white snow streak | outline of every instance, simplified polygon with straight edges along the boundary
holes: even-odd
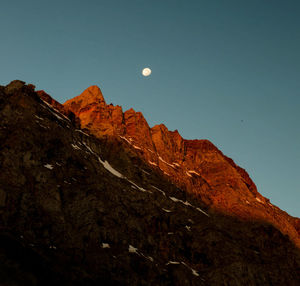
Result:
[[[71,144],[72,147],[76,150],[81,150],[81,148],[75,144]]]
[[[174,261],[169,261],[165,264],[167,265],[171,264],[176,265],[180,264],[180,262]]]
[[[181,264],[182,264],[191,270],[193,275],[195,276],[199,276],[198,272],[186,264],[187,263],[181,262]]]
[[[134,148],[140,150],[141,150],[143,149],[135,145],[133,145]]]
[[[187,172],[185,173],[190,177],[192,177],[192,175]]]
[[[49,107],[49,111],[59,119],[61,120],[65,120],[57,114],[56,113],[56,112],[60,114],[62,116],[67,120],[70,121],[70,119],[64,115],[58,110],[56,109],[51,105],[42,99],[43,102]]]
[[[141,171],[148,175],[150,175],[150,173],[142,169],[141,170]]]
[[[129,245],[128,251],[131,253],[137,253],[138,254],[137,250],[138,251],[139,250],[131,245]]]
[[[185,201],[185,202],[181,200],[174,197],[169,197],[171,200],[177,203],[178,202],[183,204],[187,206],[189,206],[195,209],[200,212],[209,217],[209,213],[208,215],[205,211],[202,210],[198,207],[196,207],[192,205],[187,201]]]
[[[210,217],[207,213],[198,207],[197,206],[196,210],[204,214],[209,217]]]
[[[44,120],[44,119],[36,115],[34,116],[40,120]]]
[[[167,162],[162,158],[159,156],[159,160],[173,168],[175,167],[171,164]]]
[[[81,130],[77,129],[75,131],[82,133],[87,136],[88,136],[90,135],[86,133]]]
[[[193,170],[187,172],[190,174],[194,174],[198,176],[200,176],[200,174]]]
[[[44,167],[49,169],[52,170],[53,169],[53,165],[49,164],[45,164]]]
[[[116,176],[120,178],[124,178],[124,176],[116,170],[106,161],[103,161],[99,158],[101,157],[98,157],[99,161],[104,167],[106,169],[115,176]]]
[[[127,181],[137,188],[141,191],[143,192],[147,192],[152,193],[151,191],[148,191],[141,187],[140,187],[133,182],[129,180],[125,177],[124,177]]]
[[[132,144],[126,137],[120,136],[119,135],[120,138],[126,141],[131,145]],[[132,140],[132,139],[131,138],[131,140]]]
[[[157,164],[155,162],[149,161],[148,162],[152,165],[157,166]]]
[[[265,203],[257,197],[255,199],[260,203]]]
[[[160,192],[165,196],[166,196],[166,193],[158,188],[152,185],[153,188]]]

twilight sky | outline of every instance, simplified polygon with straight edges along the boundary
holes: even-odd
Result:
[[[214,1],[194,0],[38,0],[2,1],[0,11],[0,84],[5,85],[16,78],[36,85],[37,89],[43,89],[58,101],[63,102],[79,94],[87,87],[95,84],[100,87],[107,102],[123,106],[123,111],[132,107],[137,111],[142,111],[150,126],[163,123],[171,130],[177,129],[185,139],[209,139],[228,156],[247,171],[256,184],[259,192],[281,208],[292,215],[300,217],[300,19],[300,1],[254,0],[249,1],[233,0]],[[146,78],[141,75],[141,70],[148,65],[152,70],[152,75]]]

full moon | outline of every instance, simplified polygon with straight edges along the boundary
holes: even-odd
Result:
[[[144,68],[142,71],[142,75],[146,77],[150,75],[152,71],[151,70],[150,68]]]

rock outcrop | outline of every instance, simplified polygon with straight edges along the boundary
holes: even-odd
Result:
[[[86,128],[98,138],[110,136],[118,137],[125,141],[149,166],[163,173],[169,180],[197,197],[215,210],[244,219],[259,219],[270,222],[291,238],[300,247],[299,231],[297,227],[299,220],[290,216],[271,203],[258,192],[254,183],[245,170],[235,164],[233,160],[227,157],[215,146],[208,140],[184,140],[177,131],[170,131],[162,124],[150,128],[142,113],[136,112],[132,109],[123,112],[120,106],[107,105],[99,88],[95,86],[91,86],[80,95],[64,103],[65,109],[73,112],[80,120],[82,128]]]
[[[292,227],[294,221],[300,222],[274,207],[268,207],[268,201],[258,194],[254,185],[245,171],[237,166],[211,143],[205,140],[185,140],[176,132],[170,132],[163,125],[150,128],[142,115],[131,110],[123,113],[121,108],[106,104],[99,90],[94,86],[91,98],[77,99],[62,106],[19,80],[0,89],[0,285],[194,285],[299,285],[300,253],[294,242],[275,226],[266,213],[273,217],[276,209],[281,219]],[[237,206],[243,207],[242,214],[234,210],[234,202],[221,202],[228,199],[222,186],[229,183],[232,187],[224,190],[232,193],[233,201],[238,201],[238,193],[242,200],[253,197],[248,208],[242,203]],[[263,214],[258,220],[252,213],[256,211]],[[228,206],[227,213],[217,206]],[[251,219],[244,218],[247,209]],[[85,100],[85,110],[81,104]]]

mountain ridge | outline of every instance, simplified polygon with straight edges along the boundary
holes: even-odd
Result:
[[[246,170],[236,165],[232,159],[226,156],[212,143],[207,140],[187,140],[182,138],[178,131],[169,131],[164,124],[156,125],[150,128],[146,120],[141,112],[135,112],[132,108],[124,112],[120,106],[101,104],[100,107],[88,97],[95,91],[100,93],[105,103],[101,90],[92,86],[76,97],[66,101],[63,105],[65,109],[74,113],[80,120],[81,128],[88,128],[96,137],[111,136],[119,136],[135,149],[153,168],[159,169],[175,183],[181,187],[185,186],[187,190],[194,194],[207,204],[218,210],[235,215],[244,219],[254,218],[267,220],[277,226],[283,233],[287,234],[300,246],[299,236],[300,232],[298,219],[294,219],[269,202],[271,201],[261,195]]]
[[[0,256],[0,285],[7,285],[190,285],[299,285],[300,252],[291,239],[267,220],[253,217],[248,219],[229,212],[225,213],[213,207],[213,198],[207,197],[208,204],[203,199],[205,192],[211,190],[203,178],[192,172],[183,176],[191,181],[189,185],[176,183],[174,177],[176,173],[185,173],[188,166],[183,161],[179,171],[169,166],[173,161],[161,161],[170,158],[160,153],[151,156],[157,160],[157,166],[150,164],[142,152],[145,146],[136,146],[133,138],[105,135],[98,138],[91,131],[100,129],[81,129],[80,119],[71,111],[61,109],[62,105],[40,92],[35,92],[33,86],[20,81],[15,81],[4,87],[0,87]],[[222,163],[227,162],[211,143],[203,141],[201,159],[215,159],[216,155]],[[204,175],[215,161],[205,163],[200,170]],[[180,147],[183,142],[174,131],[174,139]],[[172,177],[164,174],[168,167],[175,171]],[[162,136],[169,134],[158,130],[157,144]],[[188,187],[199,187],[201,197]],[[252,211],[257,204],[266,205],[257,201],[248,211]],[[289,217],[285,217],[278,211],[285,223]],[[259,211],[274,209],[259,207]],[[222,176],[216,182],[222,185]],[[176,153],[177,158],[181,158],[182,153]],[[190,153],[189,145],[185,155]]]

